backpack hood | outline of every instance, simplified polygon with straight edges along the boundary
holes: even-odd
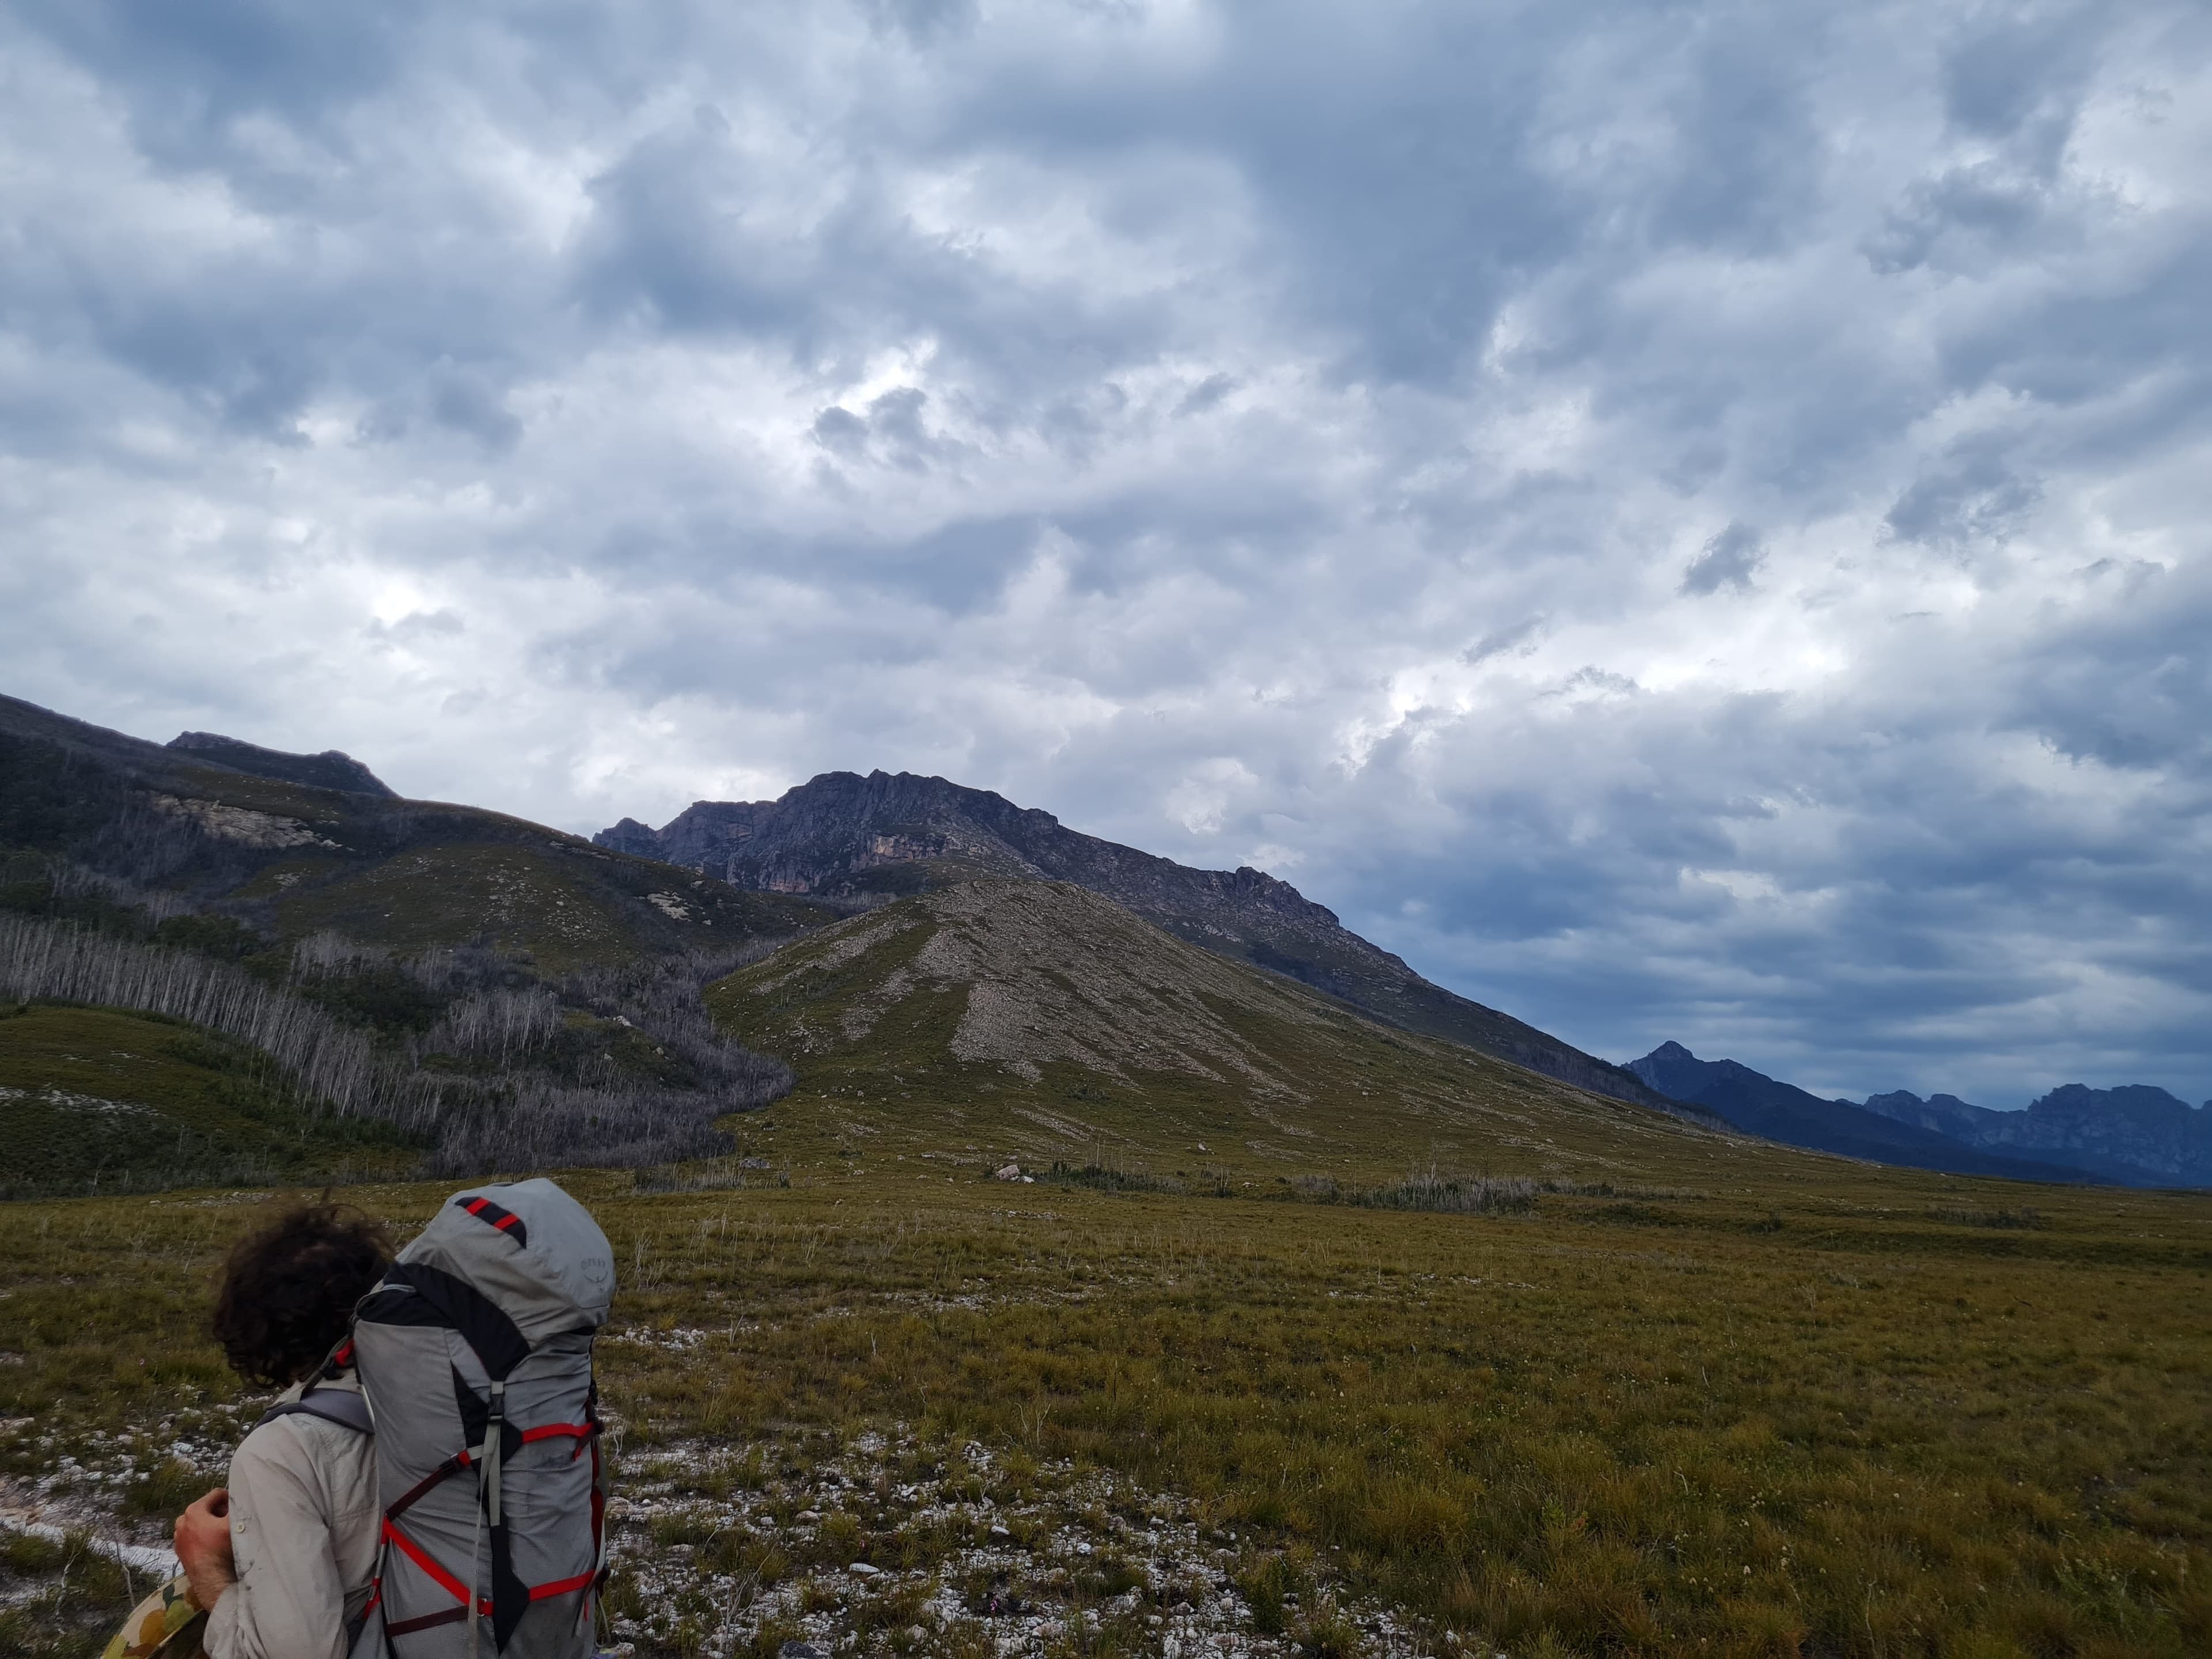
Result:
[[[509,1318],[524,1340],[533,1346],[556,1333],[597,1328],[606,1321],[614,1289],[611,1246],[586,1209],[550,1180],[538,1178],[520,1182],[489,1184],[463,1190],[443,1205],[422,1232],[398,1254],[398,1263],[432,1267],[473,1286]]]

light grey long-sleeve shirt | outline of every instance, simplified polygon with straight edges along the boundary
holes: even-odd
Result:
[[[236,1582],[216,1599],[202,1642],[210,1659],[346,1659],[346,1625],[368,1602],[376,1567],[380,1532],[373,1437],[306,1413],[292,1413],[254,1428],[234,1455],[228,1480]],[[358,1390],[358,1382],[349,1373],[331,1386]],[[282,1398],[297,1399],[297,1386]]]

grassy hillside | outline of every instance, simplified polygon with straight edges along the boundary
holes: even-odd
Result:
[[[439,1170],[563,1156],[620,1164],[721,1146],[713,1118],[774,1097],[781,1072],[714,1038],[696,1000],[699,981],[838,914],[807,902],[755,893],[495,813],[331,787],[236,769],[203,752],[167,749],[0,697],[0,934],[23,918],[128,954],[64,985],[49,967],[65,943],[42,935],[0,940],[0,980],[13,998],[98,1003],[184,1017],[265,1048],[276,1024],[298,1042],[277,1046],[301,1086],[186,1135],[172,1147],[179,1178],[206,1178],[218,1169],[345,1170],[298,1151],[297,1109],[330,1101],[402,1127]],[[124,1157],[138,1181],[153,1181],[163,1161],[149,1154],[155,1119],[94,1091],[45,1087],[7,1098],[0,1122],[62,1149],[3,1189],[76,1190]],[[350,1091],[292,1050],[346,1051]],[[175,994],[194,979],[240,1018],[228,1019]],[[258,999],[276,1011],[257,1024],[245,1013]]]
[[[797,1090],[775,1109],[776,1129],[739,1126],[764,1149],[772,1142],[842,1145],[854,1158],[908,1154],[1099,1166],[1127,1175],[1192,1181],[1400,1177],[1414,1167],[1613,1183],[1728,1182],[1741,1170],[1773,1168],[1771,1149],[1581,1091],[1455,1045],[1385,1028],[1301,987],[1183,943],[1096,895],[1063,883],[975,882],[905,899],[809,937],[709,988],[708,1007],[732,1036],[793,1066]]]
[[[105,878],[240,919],[267,939],[287,943],[325,929],[399,952],[476,943],[529,961],[550,973],[795,933],[834,918],[833,909],[780,895],[745,892],[662,863],[604,851],[575,836],[482,809],[353,793],[251,775],[0,697],[0,853],[25,866],[0,896],[14,908],[51,911],[62,899],[41,889],[39,860],[58,859]]]
[[[382,1123],[310,1115],[258,1051],[178,1021],[110,1010],[40,1006],[0,1009],[0,1142],[9,1152],[0,1168],[0,1198],[87,1188],[126,1190],[219,1181],[344,1181],[407,1173],[426,1150],[417,1139]]]
[[[1585,1656],[2174,1659],[2212,1650],[2212,1210],[2203,1197],[2018,1187],[1804,1158],[1796,1174],[1674,1199],[1548,1194],[1516,1217],[1348,1211],[1272,1190],[1226,1198],[1007,1186],[933,1159],[869,1159],[855,1172],[828,1147],[787,1161],[790,1185],[648,1197],[613,1175],[570,1176],[616,1243],[622,1285],[600,1372],[619,1429],[618,1631],[646,1658],[774,1651],[801,1632],[866,1653],[1102,1655],[1197,1651],[1221,1633],[1247,1653]],[[0,1238],[0,1478],[146,1531],[212,1477],[254,1404],[226,1376],[200,1326],[213,1267],[256,1208],[223,1197],[17,1206]],[[88,1654],[107,1605],[54,1564],[0,1562],[0,1635],[23,1654]],[[358,1188],[356,1196],[407,1226],[429,1214],[444,1187]]]

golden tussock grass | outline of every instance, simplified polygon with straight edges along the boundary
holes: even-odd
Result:
[[[1656,1199],[1543,1194],[1526,1215],[1425,1214],[1263,1196],[1218,1197],[1004,1183],[915,1164],[845,1174],[799,1169],[790,1187],[638,1195],[628,1177],[575,1177],[615,1240],[627,1278],[601,1374],[630,1448],[680,1438],[763,1444],[908,1424],[925,1435],[996,1446],[1017,1479],[1024,1459],[1100,1466],[1193,1499],[1212,1522],[1326,1557],[1338,1583],[1415,1615],[1441,1650],[1485,1642],[1517,1655],[2188,1655],[2212,1646],[2212,1200],[2040,1188],[2025,1223],[2018,1188],[1840,1165],[1832,1179]],[[232,1393],[200,1324],[214,1263],[257,1206],[178,1197],[9,1206],[0,1236],[0,1466],[18,1482],[48,1474],[64,1450]],[[442,1188],[358,1188],[355,1197],[395,1218],[420,1219]]]

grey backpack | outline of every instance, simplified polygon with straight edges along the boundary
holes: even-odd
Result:
[[[552,1182],[538,1179],[464,1190],[443,1206],[356,1310],[349,1356],[373,1414],[382,1541],[376,1586],[352,1648],[353,1659],[466,1659],[488,1650],[514,1659],[585,1659],[593,1652],[593,1609],[605,1568],[604,1517],[607,1486],[592,1365],[592,1337],[607,1317],[613,1285],[611,1248],[587,1211]]]

